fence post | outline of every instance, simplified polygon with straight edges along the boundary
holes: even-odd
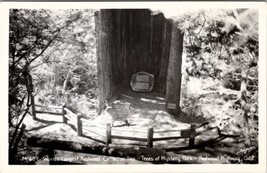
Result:
[[[55,153],[53,148],[48,148],[48,155],[49,161],[49,165],[53,165],[54,163]]]
[[[109,123],[107,123],[106,128],[106,144],[107,146],[112,143],[111,134],[111,124]]]
[[[189,145],[189,147],[193,147],[195,144],[194,145],[196,132],[195,128],[196,130],[196,125],[195,124],[191,124],[190,129]]]
[[[147,137],[147,147],[149,148],[153,148],[153,132],[154,132],[153,128],[149,128],[148,130]]]
[[[62,109],[62,113],[63,123],[67,123],[67,118],[65,117],[66,113],[65,108],[66,108],[66,104],[64,103],[63,102]]]
[[[82,116],[79,112],[79,114],[77,114],[77,134],[78,136],[82,136],[82,121],[81,120]]]

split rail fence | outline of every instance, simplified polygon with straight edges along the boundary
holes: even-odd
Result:
[[[133,141],[142,142],[146,142],[148,148],[153,148],[153,143],[157,141],[162,141],[189,138],[188,146],[192,148],[195,144],[195,138],[200,135],[211,129],[217,128],[219,135],[220,133],[219,128],[215,127],[206,128],[200,131],[197,131],[198,128],[205,127],[210,124],[207,122],[198,125],[194,124],[190,124],[190,128],[185,129],[171,130],[159,131],[155,130],[151,127],[146,130],[128,130],[117,128],[113,128],[110,123],[103,125],[97,124],[87,119],[82,118],[82,114],[76,114],[67,108],[65,104],[61,106],[51,106],[33,105],[33,117],[36,118],[36,114],[41,113],[52,114],[62,116],[62,122],[71,125],[75,128],[78,137],[79,136],[88,137],[93,138],[90,136],[85,136],[85,131],[100,137],[105,140],[106,145],[112,144],[113,139],[129,140]],[[36,110],[37,107],[41,108],[48,107],[50,109],[59,110],[56,112],[44,110]],[[136,134],[140,134],[142,137],[130,135],[124,135],[129,133]],[[170,136],[163,135],[169,133],[175,134]]]

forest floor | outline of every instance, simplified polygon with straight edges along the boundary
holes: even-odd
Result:
[[[113,135],[117,133],[118,135],[123,134],[127,136],[147,137],[147,129],[153,126],[154,132],[167,130],[182,129],[188,129],[191,123],[201,124],[207,121],[211,121],[211,117],[195,116],[187,116],[183,113],[178,116],[169,115],[165,110],[165,99],[160,95],[153,93],[147,94],[128,91],[126,92],[121,92],[121,95],[116,99],[126,103],[130,103],[130,113],[126,118],[130,125],[126,126],[123,121],[115,121],[112,130]],[[216,130],[211,130],[197,137],[195,141],[196,145],[193,149],[188,147],[188,139],[183,139],[153,142],[154,148],[163,150],[172,158],[179,158],[180,162],[199,163],[239,163],[246,161],[251,162],[255,161],[254,155],[246,151],[255,150],[253,146],[248,148],[243,142],[241,137],[233,135],[219,135]],[[33,120],[31,116],[26,117],[25,122],[27,125],[26,131],[28,136],[36,136],[67,141],[72,141],[95,145],[105,145],[105,138],[98,138],[98,136],[93,136],[92,133],[83,131],[83,137],[78,137],[76,132],[70,125],[62,123],[62,117],[48,114],[37,114],[37,120]],[[112,142],[111,147],[122,147],[136,149],[143,146],[146,146],[146,142],[130,142],[126,140],[113,139]],[[131,163],[134,164],[149,163],[133,160],[124,160],[116,161],[116,159],[111,159],[107,162],[95,161],[91,159],[84,164],[105,164],[114,163],[127,164]],[[113,117],[105,112],[103,113],[90,120],[88,120],[94,124],[99,124],[106,125],[106,123],[111,123]],[[93,158],[97,156],[77,153],[57,151],[57,155],[66,157],[81,156]],[[99,133],[105,134],[105,129],[96,127],[95,131]],[[174,132],[164,133],[164,136],[175,136]],[[31,151],[24,151],[33,154],[39,151],[37,150],[31,149]],[[160,137],[160,134],[155,133],[154,137]]]

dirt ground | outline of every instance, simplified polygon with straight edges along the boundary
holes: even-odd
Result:
[[[208,120],[201,117],[187,117],[183,114],[175,117],[169,114],[165,110],[165,99],[160,95],[153,93],[148,94],[128,92],[123,92],[116,98],[122,102],[131,104],[130,105],[129,115],[125,114],[125,118],[129,123],[128,127],[125,122],[119,121],[115,121],[112,130],[112,135],[133,136],[146,138],[148,129],[153,127],[154,131],[154,137],[160,137],[175,136],[177,132],[157,133],[159,131],[171,130],[188,129],[191,123],[201,124]],[[216,130],[211,130],[197,137],[195,141],[196,145],[194,149],[188,149],[188,139],[180,139],[164,141],[158,141],[153,143],[153,147],[159,149],[166,151],[169,156],[182,158],[193,163],[234,163],[240,161],[240,157],[235,156],[242,148],[246,148],[240,139],[236,137],[227,135],[219,135]],[[62,123],[62,117],[48,114],[37,114],[37,120],[33,120],[31,116],[26,117],[25,124],[27,124],[26,131],[28,136],[37,136],[55,139],[80,142],[86,144],[105,145],[106,138],[105,137],[106,129],[104,128],[106,124],[112,122],[112,115],[111,115],[104,111],[93,119],[87,120],[83,123],[83,136],[78,138],[76,131],[70,125]],[[114,147],[118,146],[121,147],[137,149],[141,146],[146,146],[147,142],[139,142],[124,140],[114,139],[110,146]],[[115,160],[114,162],[125,164],[132,163],[140,163],[137,161],[130,161],[120,162]],[[82,155],[84,154],[67,152],[64,156]],[[85,130],[86,128],[91,129],[93,132]],[[63,152],[56,152],[61,156]],[[95,163],[94,161],[90,161],[87,163]],[[113,163],[111,159],[108,163]],[[96,136],[95,132],[99,133]],[[86,123],[87,121],[91,123]]]

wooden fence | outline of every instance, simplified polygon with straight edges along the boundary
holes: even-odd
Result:
[[[195,131],[199,128],[200,128],[209,124],[210,123],[206,122],[204,123],[199,125],[193,124],[190,125],[190,128],[186,129],[171,130],[161,131],[155,131],[152,127],[147,129],[147,131],[135,131],[137,130],[132,131],[128,130],[112,129],[110,124],[106,124],[106,145],[108,145],[112,143],[112,139],[117,139],[130,140],[143,142],[147,142],[147,147],[152,148],[153,148],[153,142],[160,141],[172,140],[177,139],[181,139],[188,138],[189,140],[189,147],[193,147],[195,144],[195,138],[199,135],[213,128],[211,128],[200,131]],[[123,135],[124,133],[127,133],[132,132],[136,134],[140,133],[145,134],[146,134],[146,137],[136,137]],[[121,135],[113,135],[112,132],[115,131],[121,131]],[[175,135],[173,136],[166,136],[166,134],[171,133],[175,133]],[[156,137],[156,136],[160,136],[161,137]]]
[[[81,136],[86,137],[84,131],[94,134],[104,140],[107,146],[112,143],[113,139],[129,140],[134,141],[142,142],[146,142],[147,147],[153,148],[153,143],[158,141],[162,141],[178,139],[182,139],[189,138],[188,146],[192,148],[195,144],[195,138],[200,135],[206,131],[213,129],[214,128],[208,128],[201,131],[197,130],[198,129],[205,126],[209,124],[208,122],[203,123],[199,125],[193,124],[190,125],[190,128],[184,129],[177,129],[161,131],[159,130],[154,130],[153,127],[149,128],[146,130],[132,130],[128,129],[112,128],[111,124],[109,123],[105,125],[97,124],[89,120],[82,118],[82,114],[76,114],[71,111],[67,109],[65,103],[61,106],[47,106],[52,109],[60,110],[59,112],[47,111],[39,111],[34,108],[35,112],[32,114],[36,116],[36,113],[44,113],[58,115],[62,116],[63,123],[69,124],[73,126],[77,132],[77,136]],[[175,135],[169,136],[165,135],[171,133]],[[45,107],[40,105],[34,105],[37,107]],[[219,135],[221,131],[217,128]],[[136,134],[134,135],[128,135],[130,134]]]
[[[63,114],[63,107],[66,105],[61,106],[45,105],[32,104],[32,114],[34,119],[36,119],[36,115],[37,113],[41,114],[45,114],[60,115],[62,116]],[[54,111],[51,111],[52,110]]]

